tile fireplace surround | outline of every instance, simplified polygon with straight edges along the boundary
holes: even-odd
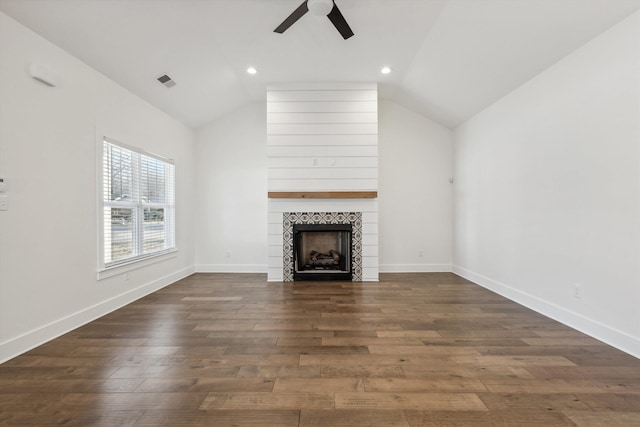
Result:
[[[299,224],[305,225],[314,224],[351,224],[353,228],[352,233],[352,281],[362,281],[362,212],[285,212],[283,215],[283,281],[288,282],[294,280],[293,251],[293,226]]]
[[[304,221],[311,224],[322,221],[335,221],[335,223],[349,223],[353,225],[352,244],[352,249],[354,257],[352,281],[374,282],[378,280],[378,206],[377,199],[341,199],[269,199],[268,234],[268,280],[274,282],[293,280],[293,223]],[[357,240],[358,245],[354,247]]]

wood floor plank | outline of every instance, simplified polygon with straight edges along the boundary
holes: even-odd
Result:
[[[247,378],[318,378],[321,376],[321,370],[319,367],[307,366],[241,366],[236,377]]]
[[[416,338],[436,338],[441,337],[440,332],[433,330],[396,330],[390,331],[387,330],[383,331],[377,331],[376,334],[378,337],[385,338],[399,338],[403,337]]]
[[[144,366],[179,366],[185,363],[186,358],[183,356],[151,356],[129,355],[119,355],[107,360],[109,361],[104,363],[109,366],[135,366],[139,367]],[[78,358],[72,357],[74,358],[67,358],[67,362],[71,359],[71,363],[75,362]]]
[[[243,297],[241,296],[233,296],[213,297],[203,296],[199,296],[197,297],[184,297],[180,300],[185,301],[239,301],[243,299]]]
[[[312,393],[327,392],[331,393],[342,392],[365,392],[363,381],[358,378],[277,378],[273,389],[274,392],[289,392]]]
[[[456,392],[460,393],[469,392],[486,392],[487,390],[482,380],[463,378],[429,379],[425,378],[368,378],[364,380],[364,387],[366,392],[396,392],[400,393],[415,392]]]
[[[386,365],[382,366],[372,365],[351,365],[347,366],[321,366],[321,377],[341,377],[378,378],[404,378],[405,374],[401,366],[397,365]]]
[[[386,410],[397,410],[402,409],[442,411],[477,411],[488,410],[476,394],[470,393],[335,393],[335,405],[336,409]]]
[[[6,414],[0,413],[0,425],[27,426],[39,426],[43,425],[52,426],[62,425],[77,426],[95,426],[100,427],[125,426],[134,426],[145,412],[140,410],[112,411],[98,413],[94,412],[79,412],[72,410],[54,410],[50,411],[28,412],[14,412],[10,414]],[[41,421],[46,418],[46,422]]]
[[[526,379],[533,379],[536,377],[530,373],[528,367],[491,366],[457,365],[452,365],[448,360],[443,363],[427,365],[428,366],[403,364],[401,368],[407,378],[447,379],[448,378],[488,379],[493,378]]]
[[[201,410],[226,410],[230,409],[237,410],[263,410],[267,409],[290,410],[309,409],[330,410],[334,409],[334,393],[291,393],[275,392],[269,393],[247,392],[239,392],[237,393],[209,393],[200,407]]]
[[[163,393],[168,392],[172,393],[187,392],[230,392],[248,390],[253,390],[259,392],[271,392],[274,386],[274,380],[270,378],[261,378],[257,379],[249,378],[187,378],[182,377],[178,378],[154,378],[148,379],[138,386],[134,391],[142,393]]]
[[[122,366],[124,367],[117,368],[115,372],[109,378],[132,379],[145,379],[156,376],[160,375],[164,375],[168,368],[164,366],[144,366],[140,367]]]
[[[479,396],[486,406],[492,411],[511,411],[516,413],[530,411],[552,411],[575,410],[589,410],[589,408],[580,398],[573,394],[557,393],[542,394],[528,393],[524,394],[514,393],[480,393]]]
[[[188,392],[173,393],[169,392],[159,393],[103,393],[94,392],[90,393],[72,393],[64,394],[61,399],[59,405],[64,408],[68,407],[78,411],[87,410],[91,408],[102,408],[106,411],[116,410],[117,411],[124,411],[133,408],[149,411],[164,410],[174,410],[197,411],[199,407],[207,396],[207,393],[201,392],[196,393]]]
[[[255,355],[278,354],[292,354],[296,355],[305,354],[356,355],[360,354],[369,355],[369,349],[365,346],[320,346],[277,346],[237,347],[228,347],[224,353],[225,356],[236,355]]]
[[[67,393],[90,392],[98,390],[105,393],[131,392],[137,388],[144,380],[140,379],[102,379],[98,380],[92,379],[62,379],[48,380],[44,382],[38,379],[20,379],[9,381],[3,384],[3,389],[0,393],[0,397],[4,391],[4,387],[12,393],[48,392],[51,393]]]
[[[384,366],[391,365],[395,366],[402,365],[423,365],[428,364],[450,362],[452,357],[448,355],[442,354],[430,356],[414,355],[409,356],[401,355],[375,355],[371,354],[349,355],[300,355],[300,366],[334,366],[338,367],[345,366]]]
[[[512,302],[451,273],[382,274],[380,283],[336,282],[268,283],[264,274],[194,274],[0,365],[0,425],[157,426],[477,426],[640,426],[640,360]]]
[[[19,367],[25,369],[33,367],[92,367],[109,365],[113,358],[109,356],[95,357],[75,357],[71,358],[66,356],[50,356],[42,355],[32,356],[27,354],[15,358],[6,362],[0,366],[3,367]]]
[[[316,347],[323,345],[323,337],[279,337],[277,341],[276,345],[284,347],[303,347],[307,346]]]
[[[426,426],[433,427],[493,427],[497,426],[562,427],[575,427],[573,422],[561,413],[546,411],[540,411],[524,410],[522,411],[493,411],[489,412],[475,411],[405,411],[406,418],[412,427]]]
[[[461,355],[463,356],[455,356],[452,358],[455,363],[464,364],[471,364],[485,366],[570,366],[575,366],[575,363],[572,362],[565,357],[552,355],[550,356],[540,356],[536,355],[528,356],[493,356],[489,355],[473,356]]]
[[[186,359],[181,365],[186,364],[193,366],[234,366],[253,365],[258,366],[269,365],[267,366],[276,365],[288,366],[291,365],[298,365],[300,356],[297,354],[252,354],[250,355],[221,355],[216,357],[190,358]]]
[[[543,379],[526,379],[528,380],[519,379],[515,380],[510,378],[493,378],[482,380],[490,391],[498,393],[583,393],[587,394],[604,393],[636,393],[640,394],[640,383],[621,384],[602,382],[604,381],[584,380]]]
[[[175,355],[182,348],[178,346],[165,346],[157,347],[138,345],[140,346],[113,346],[105,347],[101,346],[97,347],[93,347],[77,346],[72,353],[73,355],[84,356],[105,356],[116,355],[121,356],[125,355],[158,356],[170,356]]]
[[[602,343],[597,340],[593,338],[587,337],[569,337],[565,336],[563,337],[555,337],[533,338],[526,337],[521,339],[527,344],[533,346],[568,346],[585,346],[602,345]]]
[[[596,394],[580,394],[580,393],[575,396],[582,402],[591,409],[595,411],[610,411],[614,412],[618,411],[623,412],[640,412],[640,394],[628,394],[610,393],[604,394],[600,393]]]
[[[410,425],[407,421],[403,411],[397,410],[380,410],[365,412],[358,410],[338,410],[332,411],[302,410],[301,413],[299,427],[323,427],[327,426],[338,427],[372,427],[376,426],[395,427],[409,427]]]
[[[370,351],[372,346],[388,346],[392,347],[399,346],[424,346],[424,343],[420,339],[413,337],[356,337],[338,337],[322,338],[320,343],[324,346],[369,346]]]
[[[640,380],[640,371],[637,367],[615,366],[585,366],[563,367],[551,367],[529,366],[525,368],[533,377],[543,379],[547,378],[585,380],[613,380],[636,381]]]
[[[604,426],[611,427],[619,427],[640,426],[640,413],[636,412],[600,412],[596,413],[592,412],[582,411],[575,412],[565,411],[564,413],[577,427],[600,427]]]
[[[244,426],[269,427],[298,426],[300,415],[300,411],[280,411],[266,410],[256,411],[234,410],[226,410],[224,411],[200,411],[196,412],[182,411],[159,411],[147,412],[134,424],[139,427],[173,426],[180,427],[200,427],[204,426],[227,427],[240,427]]]
[[[466,355],[479,356],[478,348],[466,346],[430,346],[422,345],[418,346],[414,345],[398,345],[394,346],[378,345],[369,345],[368,348],[370,354],[377,355],[395,354],[406,355]]]
[[[74,379],[91,379],[114,378],[115,373],[121,368],[115,367],[102,367],[98,366],[86,367],[63,367],[58,366],[50,367],[30,367],[28,370],[22,367],[0,366],[0,381],[5,382],[20,379],[27,379],[45,381],[51,380]]]

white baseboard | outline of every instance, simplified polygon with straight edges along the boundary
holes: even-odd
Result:
[[[446,272],[452,272],[452,264],[380,264],[380,273],[417,273]]]
[[[268,268],[266,264],[263,265],[259,264],[251,265],[253,264],[197,264],[194,270],[198,273],[267,273]]]
[[[635,357],[640,358],[640,338],[632,336],[628,334],[555,304],[524,292],[459,266],[453,265],[453,272],[458,275],[494,292],[537,312],[586,334]]]
[[[132,302],[167,286],[194,273],[195,269],[191,266],[155,280],[146,284],[74,313],[4,342],[0,343],[0,364],[42,344],[67,333],[75,329],[122,307]]]

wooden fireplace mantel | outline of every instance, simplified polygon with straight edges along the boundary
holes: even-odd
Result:
[[[297,192],[268,192],[268,198],[275,199],[273,198],[299,199],[301,198],[314,199],[370,199],[378,197],[377,191],[299,191]]]

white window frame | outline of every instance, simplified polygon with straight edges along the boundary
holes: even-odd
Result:
[[[162,261],[176,256],[175,213],[175,164],[173,160],[156,154],[150,153],[106,136],[97,137],[97,164],[98,234],[98,268],[97,275],[99,280]],[[105,201],[104,162],[105,151],[104,149],[105,143],[111,144],[132,152],[137,161],[133,164],[135,185],[139,187],[141,178],[139,172],[142,155],[160,161],[170,166],[170,174],[166,184],[167,203],[156,203],[144,202],[138,195],[129,201]],[[106,262],[105,223],[105,208],[118,207],[134,210],[134,255],[116,261]],[[166,228],[166,244],[164,249],[143,253],[139,250],[143,247],[143,234],[142,229],[143,213],[145,208],[164,208],[164,217]]]

